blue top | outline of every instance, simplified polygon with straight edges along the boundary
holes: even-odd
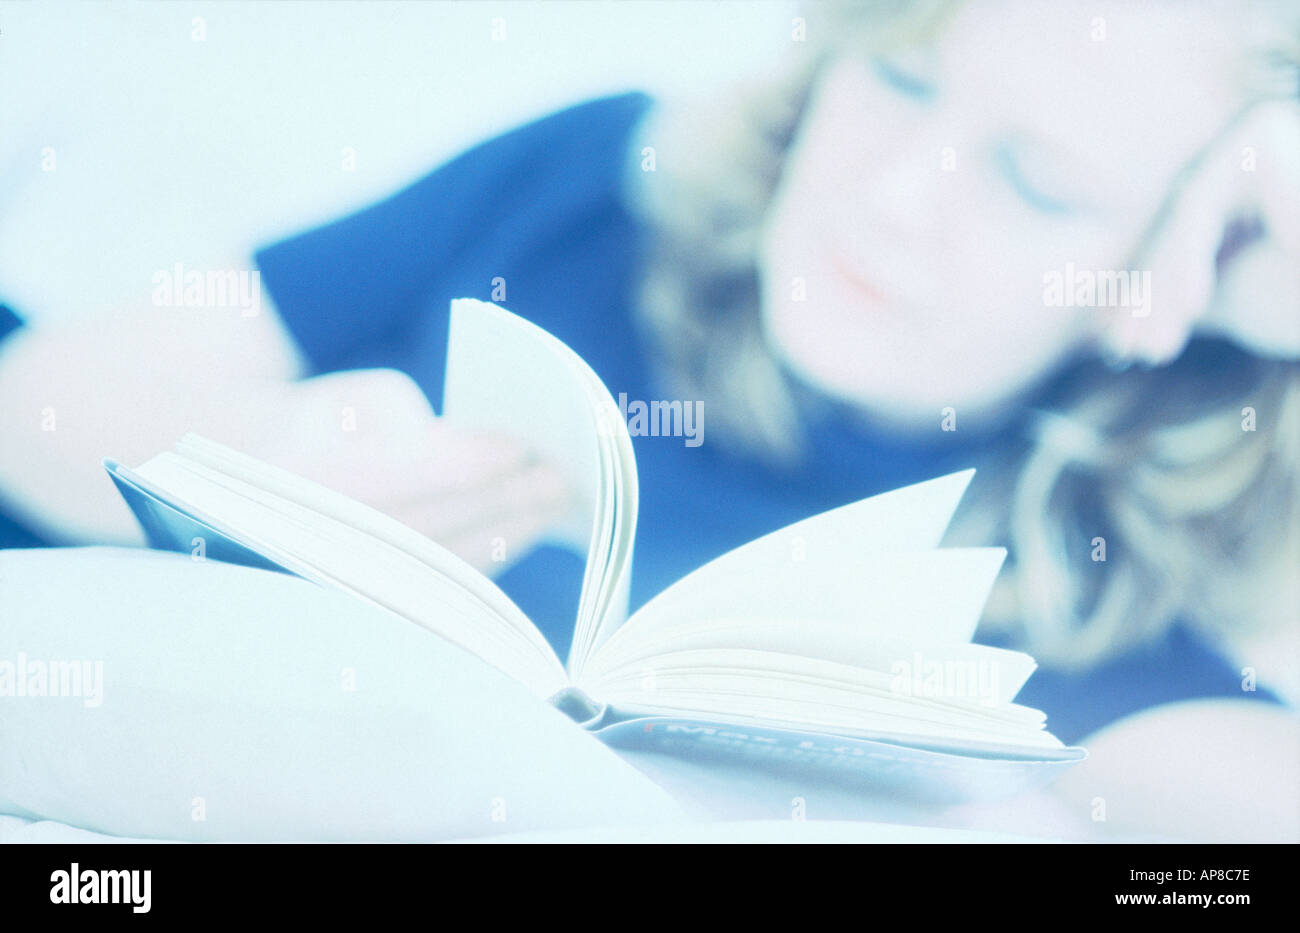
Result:
[[[615,397],[643,400],[670,399],[648,363],[631,308],[646,233],[622,205],[621,188],[630,133],[651,102],[641,94],[627,94],[577,105],[479,145],[386,200],[353,215],[270,246],[256,255],[264,283],[315,372],[378,366],[400,368],[415,378],[440,410],[450,298],[491,299],[494,278],[506,280],[504,305],[532,320],[568,344],[595,369]],[[631,595],[633,609],[695,567],[738,545],[819,511],[981,462],[980,451],[1007,438],[938,431],[928,447],[868,433],[835,404],[811,400],[807,406],[806,461],[787,472],[733,455],[709,442],[707,410],[703,446],[687,447],[682,437],[634,437],[641,496]],[[1161,641],[1080,677],[1042,669],[1031,678],[1019,699],[1047,711],[1051,730],[1067,743],[1132,710],[1172,700],[1208,696],[1243,696],[1236,672],[1187,632],[1177,628]],[[582,569],[577,556],[546,546],[508,570],[499,581],[563,655],[568,646]],[[0,545],[25,543],[18,530],[0,525]]]
[[[46,543],[38,535],[4,512],[2,499],[0,499],[0,547],[27,548],[44,546]],[[0,304],[0,340],[21,327],[21,319],[12,309]],[[9,440],[2,440],[4,444]]]

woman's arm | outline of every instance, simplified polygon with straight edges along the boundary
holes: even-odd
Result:
[[[0,491],[9,509],[38,531],[56,542],[98,541],[135,542],[140,536],[127,509],[113,499],[99,460],[111,456],[135,464],[167,448],[189,428],[234,441],[258,434],[286,385],[301,372],[302,363],[289,337],[265,302],[259,314],[245,317],[238,309],[157,307],[145,302],[114,312],[72,317],[56,323],[30,325],[11,334],[0,346]]]
[[[0,346],[0,493],[6,509],[52,541],[60,543],[140,543],[140,532],[100,465],[105,456],[133,465],[169,448],[186,431],[195,431],[323,483],[393,515],[487,570],[500,570],[506,563],[490,559],[495,551],[517,559],[555,521],[569,501],[567,491],[556,473],[509,439],[479,436],[451,428],[436,417],[421,389],[406,374],[386,369],[345,371],[298,381],[304,362],[267,298],[256,315],[246,317],[237,309],[160,308],[146,303],[112,313],[19,330]]]
[[[1114,839],[1152,838],[1210,842],[1300,842],[1300,719],[1294,710],[1241,700],[1199,700],[1160,706],[1126,718],[1080,743],[1089,749],[1089,759],[1064,774],[1054,786],[1055,795],[1078,820],[1090,822],[1098,837]]]

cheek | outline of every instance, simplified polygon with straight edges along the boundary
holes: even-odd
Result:
[[[773,349],[807,381],[900,426],[930,424],[944,406],[983,415],[1041,376],[1086,339],[1088,312],[1044,304],[1043,275],[1055,266],[1060,251],[1041,237],[1023,236],[1013,227],[952,230],[968,248],[939,251],[908,251],[893,259],[883,286],[924,278],[932,287],[924,302],[871,304],[843,284],[811,244],[812,219],[795,202],[777,206],[764,239],[762,274],[765,324]]]

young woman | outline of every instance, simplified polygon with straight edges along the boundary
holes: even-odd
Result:
[[[270,298],[256,317],[142,308],[57,330],[16,330],[0,347],[0,487],[10,512],[4,544],[132,539],[134,528],[97,468],[101,455],[141,461],[193,428],[374,504],[491,570],[490,542],[504,536],[514,562],[499,580],[561,646],[577,586],[577,558],[537,543],[566,505],[563,483],[509,439],[463,435],[437,419],[450,297],[495,299],[559,336],[591,364],[617,397],[702,402],[706,442],[695,448],[674,437],[636,437],[642,494],[633,605],[716,554],[799,517],[971,464],[980,468],[951,543],[1006,543],[1012,556],[987,614],[984,638],[1027,648],[1046,664],[1021,694],[1070,742],[1130,713],[1173,701],[1217,696],[1295,703],[1300,662],[1296,652],[1297,469],[1300,440],[1300,206],[1299,22],[1283,5],[1002,3],[915,3],[886,14],[828,3],[792,25],[792,54],[774,75],[713,107],[657,104],[635,93],[582,104],[480,145],[376,206],[261,250],[255,259]],[[357,431],[337,429],[342,408],[355,410]]]

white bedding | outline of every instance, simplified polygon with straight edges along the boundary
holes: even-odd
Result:
[[[775,774],[717,767],[640,751],[618,756],[500,673],[445,641],[377,607],[293,577],[160,552],[110,548],[0,550],[0,660],[89,660],[103,667],[92,696],[6,697],[0,728],[0,814],[40,814],[40,820],[0,815],[0,842],[156,841],[451,841],[499,836],[520,841],[604,839],[854,839],[886,841],[971,838],[962,826],[1066,835],[1030,801],[1021,801],[1004,816],[914,809],[892,799]]]
[[[627,825],[466,838],[452,841],[532,844],[549,843],[872,843],[1037,843],[1043,839],[1005,833],[867,822],[770,820],[766,821],[727,821],[679,822],[659,826]],[[21,844],[154,842],[158,841],[109,836],[49,821],[29,821],[16,817],[0,816],[0,843]]]

